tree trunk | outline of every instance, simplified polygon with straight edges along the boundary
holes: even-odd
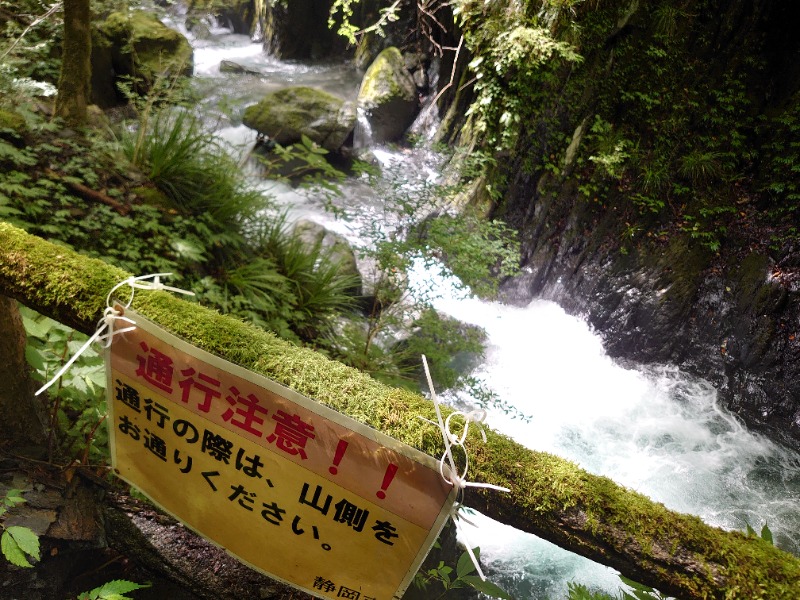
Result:
[[[30,377],[29,370],[25,357],[26,335],[16,301],[0,294],[0,416],[0,440],[8,442],[17,447],[43,445],[45,441],[45,432],[41,415],[41,408],[34,396],[34,385]]]
[[[677,513],[604,477],[593,475],[558,457],[528,449],[501,434],[488,430],[486,444],[470,429],[470,478],[510,488],[510,493],[468,489],[465,503],[501,522],[542,537],[566,549],[615,568],[628,577],[683,599],[796,600],[800,584],[800,560],[760,540],[706,525],[697,517]],[[279,339],[258,328],[160,292],[137,292],[134,309],[191,344],[270,378],[337,411],[350,416],[432,456],[442,455],[441,433],[418,418],[435,420],[433,406],[420,395],[384,386],[360,372]],[[129,274],[28,234],[8,224],[0,223],[0,292],[13,296],[43,313],[70,324],[89,334],[104,310],[107,292]]]
[[[91,74],[91,23],[90,0],[64,0],[64,38],[61,71],[58,86],[58,93],[56,105],[56,116],[62,117],[69,125],[81,125],[86,122],[88,100],[90,96]]]

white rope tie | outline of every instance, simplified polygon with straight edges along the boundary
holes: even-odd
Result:
[[[487,415],[485,410],[473,410],[466,413],[461,411],[455,411],[443,419],[439,401],[435,391],[425,355],[421,356],[431,396],[436,412],[438,423],[423,419],[439,427],[442,434],[445,450],[439,462],[439,469],[443,480],[457,488],[458,492],[458,498],[451,509],[450,514],[458,532],[466,542],[467,535],[460,524],[460,519],[474,526],[476,526],[459,512],[463,506],[462,502],[464,491],[467,487],[487,488],[510,493],[510,489],[487,483],[471,482],[466,479],[469,466],[469,458],[464,444],[468,434],[470,423],[473,422],[482,425]],[[452,446],[459,446],[464,449],[465,465],[460,475],[453,456]],[[464,419],[464,425],[461,433],[458,437],[450,431],[451,419],[457,415]],[[472,549],[471,544],[465,542],[467,551],[481,579],[486,582],[486,578]],[[445,475],[444,470],[445,461],[450,469],[450,479]],[[480,427],[481,438],[486,442],[485,431]]]
[[[122,312],[115,309],[112,305],[112,295],[120,288],[127,284],[131,289],[130,295],[124,309],[129,308],[132,303],[136,289],[153,290],[164,290],[194,296],[193,292],[161,284],[160,276],[168,276],[172,273],[160,273],[129,278],[115,285],[107,295],[106,306],[103,316],[98,323],[96,331],[81,347],[59,370],[52,378],[34,394],[38,396],[54,384],[94,342],[100,341],[104,349],[110,347],[114,335],[131,331],[136,328],[136,322],[126,317],[122,316]],[[130,325],[119,329],[115,328],[117,320],[125,321]]]

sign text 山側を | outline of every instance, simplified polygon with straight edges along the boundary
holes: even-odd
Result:
[[[164,331],[128,309],[125,314],[136,322],[136,330],[114,336],[107,365],[112,459],[117,475],[141,490],[166,511],[251,566],[319,597],[387,600],[401,596],[447,518],[456,493],[440,476],[438,461],[268,379],[205,352]]]

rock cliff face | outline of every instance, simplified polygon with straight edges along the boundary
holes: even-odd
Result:
[[[520,302],[535,296],[554,300],[573,314],[583,315],[602,336],[609,355],[638,362],[671,363],[712,382],[719,389],[721,403],[741,418],[748,426],[800,449],[800,346],[797,327],[800,322],[800,281],[796,276],[800,254],[791,255],[794,267],[783,270],[776,266],[768,256],[755,252],[727,265],[702,249],[686,247],[683,239],[659,249],[622,255],[591,230],[592,223],[582,222],[577,214],[568,211],[563,217],[582,230],[578,237],[560,219],[549,226],[546,214],[538,223],[541,234],[530,243],[524,276],[504,286],[508,300]]]
[[[789,23],[798,21],[798,7],[767,1],[634,2],[578,12],[574,22],[584,31],[576,47],[584,59],[578,64],[560,65],[538,73],[539,92],[530,95],[531,108],[521,111],[521,134],[484,183],[502,192],[487,204],[521,231],[526,275],[504,287],[509,298],[519,301],[538,295],[555,300],[575,314],[583,314],[601,335],[611,356],[642,362],[670,362],[715,383],[722,403],[751,426],[800,449],[800,243],[798,232],[800,98],[799,43]],[[536,77],[526,83],[533,90]]]

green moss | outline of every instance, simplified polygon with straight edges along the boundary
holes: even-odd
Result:
[[[383,50],[374,60],[364,75],[359,93],[360,102],[376,104],[391,98],[400,97],[410,100],[414,100],[411,88],[402,87],[399,83],[398,74],[405,74],[405,64],[400,50],[395,47],[390,47]]]
[[[491,517],[641,577],[642,582],[683,598],[795,599],[800,585],[800,561],[760,540],[708,526],[696,517],[675,513],[645,497],[550,454],[530,450],[489,429],[485,445],[473,427],[470,436],[470,479],[510,487],[511,493],[467,489],[466,502]],[[362,373],[279,339],[263,330],[161,292],[139,292],[133,307],[160,325],[193,344],[272,379],[435,457],[442,449],[440,432],[417,417],[434,419],[433,406],[418,394],[383,386]],[[0,290],[45,314],[90,333],[102,312],[107,292],[128,274],[0,223]]]
[[[650,257],[661,272],[664,279],[664,286],[668,288],[662,298],[662,305],[667,306],[673,306],[675,311],[681,312],[692,300],[701,281],[704,269],[708,267],[711,255],[707,249],[697,244],[691,244],[682,236],[678,235],[671,240],[666,250]]]
[[[323,114],[337,114],[345,101],[324,91],[308,87],[299,86],[283,89],[268,94],[259,102],[246,108],[243,117],[243,124],[267,135],[275,136],[282,128],[293,131],[299,131]]]
[[[21,136],[26,132],[27,128],[24,117],[15,112],[0,108],[0,135],[4,134],[3,130],[7,130],[16,136]]]
[[[345,110],[345,102],[341,98],[315,88],[299,86],[280,90],[268,94],[259,102],[246,108],[242,120],[245,125],[269,137],[279,144],[286,145],[300,141],[302,133],[330,150],[337,150],[355,124],[355,112]]]
[[[157,188],[148,186],[140,186],[132,188],[131,192],[148,204],[158,207],[166,208],[174,205],[166,195]]]
[[[158,75],[164,73],[179,72],[185,75],[191,75],[193,68],[193,51],[187,39],[180,33],[164,25],[156,16],[143,11],[135,11],[129,14],[120,12],[110,14],[100,28],[113,47],[114,67],[123,75],[132,75],[142,78],[146,85],[150,85]]]

